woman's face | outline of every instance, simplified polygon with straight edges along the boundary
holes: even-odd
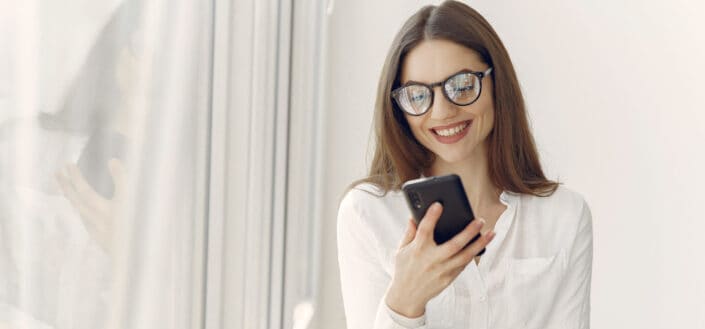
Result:
[[[487,76],[482,79],[482,88],[480,97],[471,105],[459,106],[452,103],[443,95],[442,86],[434,87],[433,103],[427,113],[420,116],[405,115],[413,134],[420,143],[437,155],[436,161],[455,163],[480,154],[485,150],[485,140],[494,125],[493,88],[491,76]],[[477,52],[453,42],[444,40],[424,40],[406,55],[402,64],[401,84],[412,81],[430,84],[444,80],[462,70],[470,70],[483,73],[489,66],[481,60]]]

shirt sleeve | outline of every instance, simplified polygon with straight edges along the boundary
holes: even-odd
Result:
[[[392,278],[384,271],[379,257],[377,240],[357,209],[360,201],[355,194],[364,192],[351,190],[342,201],[339,208],[337,222],[338,261],[339,265],[343,302],[348,329],[426,329],[425,322],[425,315],[418,318],[407,318],[391,310],[386,304],[384,297]]]
[[[567,270],[558,304],[564,309],[567,315],[565,328],[586,329],[590,328],[590,295],[593,252],[593,241],[592,218],[591,212],[587,204],[583,200],[583,203],[576,235],[568,254],[568,263]]]

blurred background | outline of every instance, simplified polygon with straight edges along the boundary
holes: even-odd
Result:
[[[24,1],[0,0],[0,328],[345,328],[338,276],[335,230],[338,203],[347,184],[365,175],[371,153],[371,122],[377,80],[390,43],[403,21],[422,6],[440,1],[248,0],[184,1],[180,0]],[[546,174],[584,195],[592,209],[595,239],[592,290],[592,325],[596,328],[705,328],[705,220],[702,214],[705,155],[705,3],[698,1],[465,1],[492,23],[511,55],[528,105],[530,119]]]

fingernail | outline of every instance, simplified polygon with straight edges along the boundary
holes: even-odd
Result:
[[[483,218],[479,218],[476,225],[481,226],[483,226],[486,222]]]
[[[441,204],[438,202],[434,202],[432,206],[433,206],[433,210],[436,211],[440,211],[441,209]]]

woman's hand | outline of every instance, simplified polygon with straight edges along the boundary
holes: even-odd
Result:
[[[417,228],[414,221],[410,219],[407,230],[396,253],[395,273],[386,296],[386,303],[394,311],[406,317],[415,318],[424,314],[426,305],[429,300],[436,296],[452,282],[474,258],[494,237],[494,232],[489,232],[465,248],[469,241],[479,233],[485,221],[481,219],[475,220],[450,240],[440,245],[436,244],[434,240],[434,230],[442,211],[442,206],[438,203],[434,203],[429,209]]]
[[[56,173],[56,177],[63,192],[66,197],[78,212],[87,230],[99,245],[109,254],[113,251],[113,239],[115,219],[124,208],[125,200],[125,186],[127,177],[123,163],[117,159],[111,159],[108,164],[109,170],[114,183],[114,193],[112,199],[106,199],[99,194],[91,187],[75,164],[69,164],[63,169]]]

